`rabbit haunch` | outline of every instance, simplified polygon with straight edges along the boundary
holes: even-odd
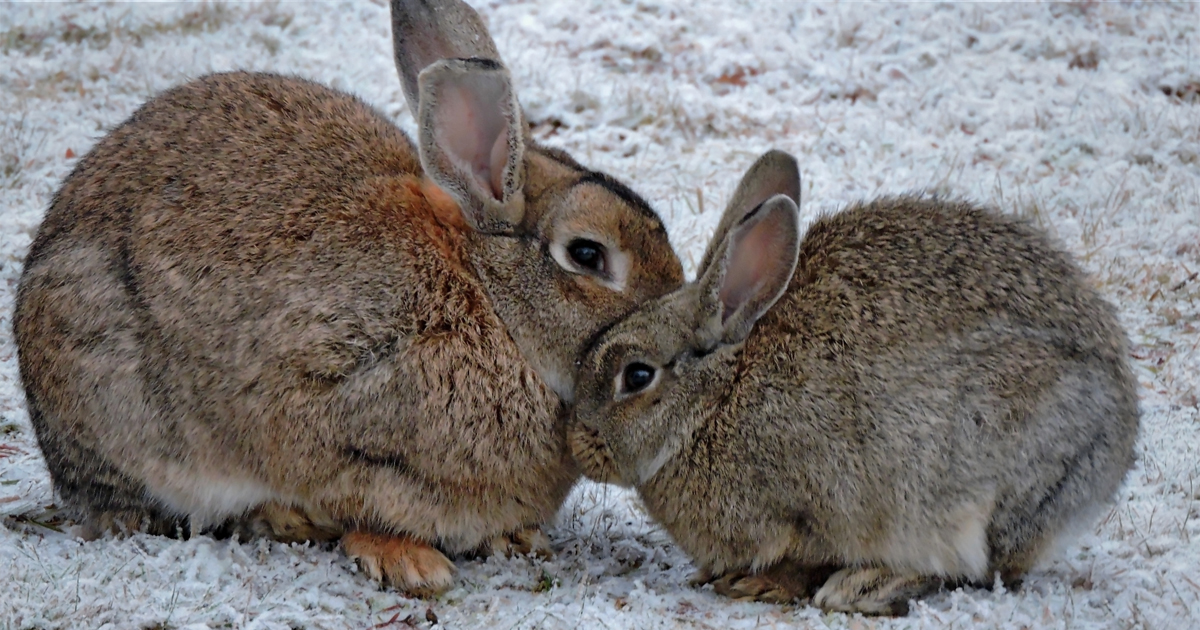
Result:
[[[452,566],[432,545],[449,552],[545,546],[537,529],[552,517],[579,473],[566,448],[562,401],[572,395],[574,362],[586,339],[642,302],[680,286],[683,273],[660,220],[636,194],[609,177],[584,168],[563,152],[531,142],[511,81],[479,16],[459,0],[392,1],[397,67],[419,128],[416,146],[391,122],[352,96],[297,78],[242,72],[206,76],[157,95],[97,143],[58,189],[28,256],[18,292],[14,329],[30,413],[57,492],[95,527],[137,525],[168,534],[185,524],[300,538],[338,536],[369,573],[418,595],[448,588]]]
[[[1133,462],[1139,419],[1136,386],[1128,362],[1128,343],[1111,307],[1092,289],[1072,260],[1039,231],[1022,220],[961,202],[919,197],[881,198],[814,221],[801,239],[798,229],[799,174],[791,156],[771,151],[744,177],[706,254],[697,281],[643,306],[607,330],[587,351],[579,372],[570,442],[587,476],[635,486],[650,512],[726,594],[769,599],[811,598],[822,608],[870,613],[903,612],[909,599],[945,581],[990,583],[994,573],[1010,584],[1025,574],[1059,537],[1107,505]]]

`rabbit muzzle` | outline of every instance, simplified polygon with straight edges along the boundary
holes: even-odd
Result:
[[[622,478],[614,462],[611,450],[608,445],[601,437],[598,432],[582,423],[577,423],[567,432],[568,445],[574,458],[581,468],[585,476],[594,481],[602,483],[610,483],[624,487],[632,487],[629,483]]]

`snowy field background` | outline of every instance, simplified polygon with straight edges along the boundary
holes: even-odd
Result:
[[[387,8],[383,0],[335,3],[0,3],[0,517],[0,628],[384,628],[437,627],[542,628],[1200,628],[1200,135],[1200,6],[1194,3],[936,4],[799,4],[783,0],[549,0],[476,3],[493,31],[538,137],[632,184],[660,210],[690,274],[736,180],[758,153],[775,146],[800,156],[805,183],[802,210],[807,218],[865,196],[924,188],[960,195],[1030,215],[1071,249],[1119,310],[1132,338],[1144,416],[1137,462],[1111,511],[1013,592],[955,591],[920,602],[906,619],[873,619],[729,601],[685,584],[693,566],[627,493],[591,483],[577,488],[550,533],[558,555],[549,562],[525,558],[460,561],[458,586],[437,601],[415,601],[375,587],[336,548],[143,536],[83,543],[45,526],[55,499],[25,411],[11,331],[13,298],[24,255],[56,186],[94,142],[156,91],[208,72],[241,68],[296,73],[360,95],[408,130],[411,126],[391,58]]]

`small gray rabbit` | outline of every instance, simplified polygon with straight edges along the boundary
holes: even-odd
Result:
[[[413,594],[435,594],[452,584],[453,565],[442,552],[549,550],[539,526],[551,519],[580,473],[567,448],[564,406],[573,389],[574,361],[589,337],[642,302],[681,286],[683,274],[658,215],[625,185],[531,139],[507,72],[479,15],[460,0],[392,0],[397,69],[419,129],[416,147],[400,130],[357,98],[298,78],[240,72],[206,76],[156,96],[100,141],[80,162],[57,192],[28,255],[18,291],[14,328],[29,411],[56,489],[94,534],[113,528],[171,533],[249,527],[282,538],[335,538],[372,576]]]
[[[905,615],[910,600],[944,584],[990,584],[996,574],[1013,586],[1072,524],[1086,523],[1113,495],[1132,464],[1139,421],[1136,385],[1127,361],[1127,340],[1111,308],[1087,283],[1077,266],[1042,233],[1023,221],[964,203],[912,196],[880,199],[817,219],[802,238],[798,232],[799,173],[793,157],[772,151],[758,160],[742,180],[709,246],[695,282],[640,308],[597,338],[581,360],[569,442],[587,477],[636,487],[648,511],[698,563],[701,582],[715,580],[716,591],[740,598],[809,601],[826,610]]]

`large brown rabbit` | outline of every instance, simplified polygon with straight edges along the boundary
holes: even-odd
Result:
[[[773,151],[759,160],[742,181],[707,251],[695,283],[645,305],[601,335],[582,361],[569,440],[588,477],[636,487],[646,506],[724,594],[769,600],[809,599],[824,609],[869,613],[904,613],[910,599],[944,583],[989,583],[997,572],[1009,585],[1020,578],[1072,524],[1084,523],[1109,501],[1133,462],[1139,415],[1135,382],[1128,364],[1127,340],[1110,307],[1088,284],[1071,259],[1026,222],[960,202],[914,197],[882,198],[815,221],[801,239],[798,229],[799,174],[793,157]]]
[[[29,411],[58,493],[92,526],[197,531],[254,514],[283,537],[338,536],[369,573],[413,594],[436,593],[452,583],[452,565],[442,553],[513,546],[522,551],[546,550],[539,527],[553,516],[579,473],[566,448],[562,401],[571,397],[574,361],[586,339],[640,302],[677,288],[683,275],[659,217],[627,187],[531,140],[508,75],[478,14],[458,0],[393,0],[392,10],[398,70],[419,127],[417,148],[391,123],[356,98],[300,79],[249,73],[215,74],[170,90],[145,104],[86,155],[57,192],[28,256],[17,298],[15,331]]]

